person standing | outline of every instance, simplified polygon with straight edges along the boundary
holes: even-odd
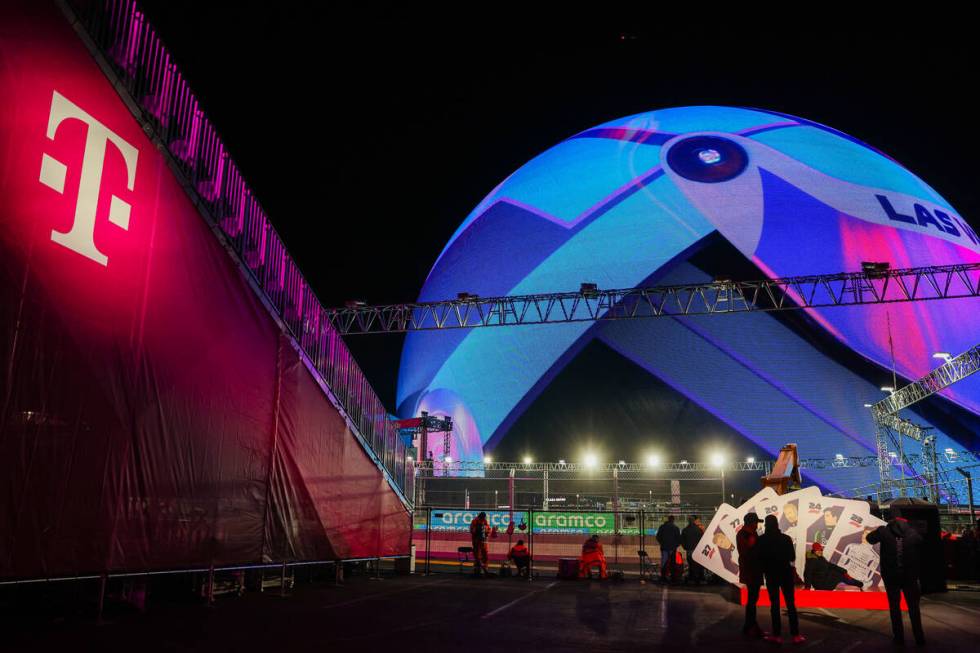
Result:
[[[674,522],[674,515],[669,515],[666,520],[657,531],[656,538],[660,546],[661,552],[661,582],[669,582],[670,578],[669,571],[676,562],[675,561],[677,550],[681,543],[681,535],[680,531]]]
[[[867,535],[867,542],[873,545],[880,543],[880,569],[888,600],[892,627],[893,639],[896,644],[904,644],[904,633],[900,603],[902,594],[904,594],[916,644],[920,646],[925,644],[919,605],[920,595],[919,579],[921,560],[922,539],[918,532],[902,517],[891,519],[886,526],[881,526]]]
[[[739,557],[739,581],[747,587],[747,598],[745,608],[745,619],[743,627],[743,635],[754,638],[762,637],[763,633],[757,622],[757,604],[762,581],[762,570],[759,563],[757,547],[759,537],[757,533],[759,520],[758,515],[754,512],[750,512],[745,515],[742,526],[736,535],[736,545]]]
[[[770,610],[772,622],[772,634],[765,636],[765,640],[777,643],[782,643],[781,631],[780,592],[786,605],[793,644],[801,643],[806,640],[799,632],[798,616],[795,605],[794,584],[796,574],[793,565],[796,555],[792,539],[780,531],[778,518],[774,515],[768,515],[764,521],[765,531],[758,539],[757,549],[770,602]]]
[[[703,528],[697,515],[691,515],[688,520],[688,524],[681,533],[681,543],[685,551],[689,569],[688,578],[688,582],[695,584],[703,583],[703,567],[695,561],[692,554],[697,547],[703,535]]]
[[[474,576],[485,576],[489,575],[488,568],[488,538],[490,533],[490,529],[485,512],[480,512],[477,517],[471,522],[470,529],[471,539],[474,556]]]

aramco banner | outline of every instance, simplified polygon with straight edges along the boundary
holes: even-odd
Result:
[[[536,512],[533,517],[534,533],[576,533],[599,534],[615,534],[615,513],[581,512],[549,512]],[[621,529],[621,533],[628,534]],[[636,528],[632,529],[638,532]]]
[[[499,531],[505,531],[511,522],[511,513],[507,511],[456,510],[450,509],[432,509],[429,528],[434,531],[468,531],[471,523],[481,512],[486,512],[488,521],[491,527],[497,527]],[[526,531],[528,520],[527,512],[521,511],[515,511],[512,516],[516,531]]]

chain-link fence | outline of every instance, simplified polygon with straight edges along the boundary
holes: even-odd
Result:
[[[418,568],[422,573],[439,572],[467,573],[473,570],[474,556],[470,525],[480,512],[485,512],[493,533],[487,542],[489,566],[494,571],[504,565],[512,548],[520,542],[529,549],[532,573],[552,575],[558,572],[560,561],[567,560],[575,567],[582,554],[583,544],[594,535],[598,536],[609,571],[657,576],[661,562],[661,552],[656,539],[657,529],[673,514],[678,527],[683,528],[688,514],[680,510],[657,509],[653,510],[504,510],[425,507],[416,509],[413,533],[413,541]],[[704,520],[711,518],[709,513],[696,513]]]
[[[735,471],[695,464],[656,468],[634,464],[608,465],[594,469],[583,469],[581,465],[562,464],[488,465],[477,470],[445,472],[431,463],[417,468],[415,501],[417,506],[445,506],[461,508],[541,510],[645,510],[649,511],[668,510],[712,509],[723,502],[737,502],[759,490],[759,477],[765,472],[756,469]]]

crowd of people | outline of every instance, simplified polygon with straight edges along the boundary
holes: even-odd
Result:
[[[807,554],[802,580],[795,567],[796,555],[793,539],[781,531],[778,518],[773,514],[766,517],[762,534],[758,533],[760,520],[756,512],[745,514],[735,542],[739,565],[739,581],[747,587],[743,633],[748,638],[760,638],[773,642],[782,642],[781,605],[786,607],[790,636],[795,644],[807,639],[801,634],[795,602],[796,585],[802,585],[806,589],[830,590],[842,583],[862,589],[863,584],[823,556],[823,542],[815,540]],[[897,517],[867,534],[866,539],[870,545],[879,545],[881,575],[888,599],[893,639],[896,644],[904,643],[904,627],[900,604],[904,596],[915,643],[921,646],[925,641],[919,605],[921,592],[919,579],[922,551],[922,539],[919,533],[902,518]],[[692,556],[705,531],[698,516],[691,515],[685,528],[680,531],[671,514],[658,529],[656,538],[661,550],[660,581],[666,583],[680,582],[683,563],[678,550],[684,549],[688,570],[687,583],[696,584],[705,582],[703,569]],[[609,576],[604,550],[598,535],[592,535],[583,543],[578,565],[578,577],[590,577],[594,568],[604,580]],[[477,575],[488,575],[487,541],[497,533],[488,525],[485,513],[480,513],[470,526],[474,555],[474,570]],[[517,569],[518,575],[526,577],[530,571],[531,555],[523,540],[518,540],[506,557]],[[764,632],[757,621],[757,602],[764,586],[770,602],[771,631]],[[959,538],[962,546],[977,546],[980,541],[980,522]]]

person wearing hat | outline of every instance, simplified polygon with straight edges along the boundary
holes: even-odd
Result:
[[[863,589],[863,583],[851,577],[845,569],[828,561],[823,555],[824,548],[820,543],[814,542],[810,551],[806,553],[806,559],[803,576],[804,582],[804,589],[833,590],[841,583]]]
[[[747,599],[745,607],[745,619],[743,627],[743,635],[754,638],[763,637],[763,632],[757,622],[756,616],[758,599],[763,578],[762,570],[758,556],[758,530],[759,518],[755,512],[750,512],[745,515],[742,526],[736,536],[736,544],[739,556],[739,581],[747,587]]]

